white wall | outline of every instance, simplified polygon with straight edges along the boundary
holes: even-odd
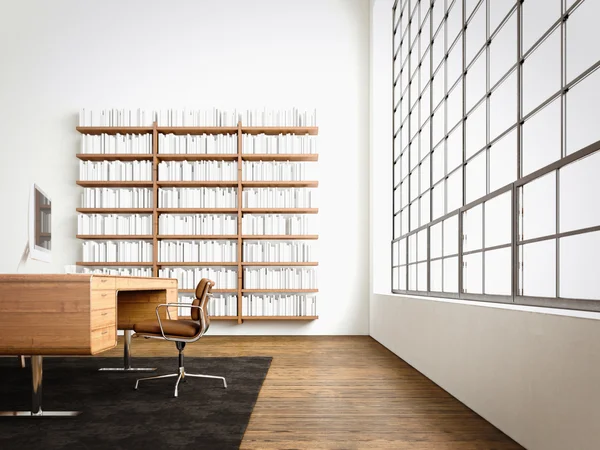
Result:
[[[597,449],[600,441],[600,387],[600,313],[566,313],[550,309],[517,307],[440,299],[414,298],[390,294],[391,188],[391,119],[390,115],[391,57],[391,0],[372,0],[371,48],[372,100],[370,235],[372,284],[370,306],[370,332],[371,336],[525,447],[532,450]]]
[[[214,334],[366,334],[368,330],[368,212],[369,10],[369,0],[269,0],[185,1],[111,0],[100,2],[26,0],[5,5],[0,20],[0,52],[3,66],[0,72],[0,202],[3,206],[0,227],[0,273],[15,272],[27,239],[27,201],[31,182],[37,182],[53,199],[53,264],[30,262],[20,267],[20,272],[62,272],[65,265],[80,259],[80,245],[75,238],[80,189],[75,184],[78,174],[76,116],[80,108],[221,108],[228,109],[297,107],[318,110],[320,189],[320,213],[319,320],[309,323],[246,323],[239,326],[217,322],[211,330]]]

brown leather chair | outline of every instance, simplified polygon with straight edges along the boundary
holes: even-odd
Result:
[[[177,377],[175,388],[174,397],[178,397],[178,388],[179,382],[187,377],[210,378],[223,380],[224,388],[228,388],[224,377],[208,375],[187,373],[184,368],[183,353],[186,344],[198,341],[208,330],[210,323],[208,312],[208,302],[212,294],[213,281],[205,278],[198,283],[195,293],[196,297],[192,304],[182,303],[170,303],[158,305],[156,309],[157,320],[149,320],[134,324],[135,336],[147,338],[161,339],[175,342],[179,353],[179,371],[175,373],[138,379],[136,380],[135,389],[137,390],[140,381],[173,377]],[[191,320],[171,320],[168,307],[178,307],[179,306],[191,307]],[[167,308],[168,319],[161,319],[159,315],[160,308]]]

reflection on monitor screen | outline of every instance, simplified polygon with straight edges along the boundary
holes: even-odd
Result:
[[[33,184],[29,217],[30,222],[29,229],[30,254],[31,258],[50,262],[51,240],[51,201],[48,195],[43,192],[38,186]]]

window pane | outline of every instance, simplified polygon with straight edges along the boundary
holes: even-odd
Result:
[[[494,139],[506,130],[517,123],[518,117],[518,80],[516,69],[508,78],[504,80],[500,86],[493,92],[490,98],[490,140]]]
[[[598,273],[597,258],[600,251],[600,232],[594,232],[560,238],[560,293],[561,297],[582,299],[600,300],[600,284],[598,281]]]
[[[418,265],[414,264],[408,266],[408,290],[415,291],[417,290],[417,266]]]
[[[414,171],[417,166],[419,162],[419,150],[418,141],[413,141],[410,145],[409,149],[410,157],[410,167],[411,171]],[[411,197],[411,199],[413,198],[415,197]]]
[[[425,262],[417,264],[417,277],[418,275],[417,284],[417,290],[422,292],[426,292],[427,290],[427,264],[428,263]]]
[[[408,179],[402,183],[401,186],[401,204],[403,208],[407,206],[408,206],[409,200],[409,199]]]
[[[411,235],[408,238],[408,261],[409,263],[413,263],[417,261],[417,237],[416,233]]]
[[[399,187],[394,190],[394,196],[393,194],[394,202],[394,212],[396,212],[400,210],[401,208],[401,188]]]
[[[407,263],[407,240],[406,238],[399,240],[399,264],[402,265],[406,265]]]
[[[448,45],[451,45],[455,40],[461,31],[463,22],[462,13],[462,1],[458,0],[453,3],[448,13],[447,24],[447,31]],[[448,0],[447,4],[451,4],[451,0]]]
[[[523,176],[527,175],[559,159],[561,154],[561,103],[559,98],[555,100],[524,123],[522,130],[523,137],[522,156],[522,164]]]
[[[517,15],[515,11],[503,26],[498,33],[492,40],[489,48],[490,56],[490,86],[492,87],[516,64],[517,60],[518,43],[517,42],[518,35],[517,28]],[[496,2],[492,0],[491,5],[494,5]]]
[[[483,291],[482,281],[483,282],[483,253],[474,253],[476,254],[465,255],[463,258],[464,263],[463,276],[463,288],[466,293],[481,294]]]
[[[520,284],[522,286],[523,294],[527,296],[548,297],[555,297],[556,293],[556,247],[555,240],[551,239],[552,240],[542,241],[522,246],[522,266]]]
[[[448,130],[451,130],[460,120],[461,122],[463,116],[462,111],[463,106],[462,95],[462,79],[453,89],[449,94],[447,101],[447,120]]]
[[[439,0],[434,2],[432,10],[433,11],[432,15],[433,19],[433,32],[435,32],[439,27],[444,17],[445,11],[444,5],[444,1]]]
[[[486,103],[482,102],[466,119],[466,158],[470,157],[486,145]]]
[[[432,177],[433,175],[432,184],[437,183],[441,178],[445,176],[445,142],[443,142],[434,150],[432,160]]]
[[[417,254],[417,260],[420,262],[427,260],[427,229],[423,229],[417,233],[417,243],[418,247]]]
[[[600,102],[600,70],[596,70],[568,91],[566,98],[566,150],[568,155],[583,148],[590,144],[600,140],[600,127],[598,127],[597,109]]]
[[[438,258],[442,256],[442,222],[440,222],[430,227],[430,248],[431,258]]]
[[[398,265],[399,263],[399,256],[398,252],[399,248],[399,242],[394,242],[392,245],[392,254],[393,252],[392,261],[393,265]]]
[[[442,104],[435,112],[432,121],[432,141],[435,146],[444,136],[445,134],[445,104]]]
[[[442,60],[445,55],[445,49],[446,49],[445,45],[444,26],[442,28],[434,38],[432,46],[432,64],[433,62],[432,68],[434,72],[437,69]]]
[[[409,177],[410,181],[410,199],[412,203],[418,196],[419,192],[419,181],[418,170],[413,172],[412,172]]]
[[[429,51],[426,51],[424,57],[421,62],[420,76],[421,90],[423,90],[428,83],[431,77],[430,64],[430,58]]]
[[[489,2],[490,24],[490,32],[493,33],[497,28],[508,13],[511,8],[513,8],[516,3],[516,0],[493,0]],[[515,30],[515,40],[516,38],[516,28]],[[516,47],[515,50],[516,53]]]
[[[447,71],[448,87],[453,86],[456,81],[462,74],[462,37],[460,37],[459,41],[455,44],[448,54],[447,65]]]
[[[489,151],[490,157],[490,193],[501,187],[513,182],[517,179],[517,133],[515,129],[491,146]]]
[[[523,65],[523,115],[525,116],[558,91],[561,86],[561,52],[560,29],[556,29],[530,56],[528,56]]]
[[[469,162],[466,166],[466,203],[469,203],[486,195],[486,174],[487,170],[486,163],[486,152],[484,151]]]
[[[430,176],[430,157],[428,156],[424,158],[420,168],[421,173],[420,182],[420,193],[424,193],[426,191],[431,187],[430,184],[431,177]]]
[[[458,293],[458,257],[451,257],[443,260],[443,292]]]
[[[442,292],[442,260],[437,260],[430,263],[430,290],[436,292]]]
[[[459,246],[459,238],[458,219],[458,215],[455,215],[443,221],[443,230],[444,240],[443,244],[444,250],[444,256],[454,255],[458,254]]]
[[[399,289],[402,290],[407,290],[407,285],[406,281],[407,273],[407,268],[408,267],[404,266],[399,268]]]
[[[561,12],[560,0],[527,0],[522,4],[523,26],[522,34],[523,46],[523,52],[525,52],[551,27],[553,23],[559,20]]]
[[[430,207],[431,209],[430,200],[430,192],[428,191],[422,195],[420,200],[421,204],[420,205],[421,221],[421,225],[425,225],[431,221],[430,214]]]
[[[512,230],[511,192],[509,191],[485,202],[484,223],[485,221],[485,247],[487,248],[499,245],[510,244],[512,240],[511,236]]]
[[[600,194],[600,151],[579,160],[560,169],[560,231],[565,232],[600,225],[600,209],[597,205]]]
[[[410,205],[410,230],[412,231],[418,228],[419,226],[419,203],[420,202],[416,201]]]
[[[399,288],[399,269],[397,268],[393,268],[392,271],[392,289],[394,290],[398,290]]]
[[[463,172],[459,169],[450,175],[447,180],[447,213],[448,213],[463,206]]]
[[[496,295],[511,295],[511,248],[504,248],[491,251],[486,251],[484,256],[485,260],[485,294]]]
[[[421,131],[420,138],[420,149],[421,155],[420,153],[421,158],[425,157],[430,151],[431,144],[430,137],[430,121],[426,122]]]
[[[408,213],[408,208],[406,209],[400,213],[401,215],[402,229],[402,233],[405,234],[409,232]]]
[[[434,76],[432,84],[432,102],[434,110],[435,110],[442,100],[445,95],[446,91],[445,82],[445,73],[443,66]]]
[[[463,232],[464,236],[463,247],[463,251],[469,251],[482,249],[483,245],[483,228],[482,205],[480,204],[463,213]]]
[[[469,65],[471,61],[476,55],[478,51],[482,48],[486,40],[486,7],[484,2],[477,10],[468,24],[465,32],[466,40],[466,64]]]
[[[396,214],[394,217],[394,227],[393,238],[396,238],[401,236],[402,234],[401,223],[399,214]]]
[[[566,42],[567,80],[570,81],[594,64],[600,59],[600,48],[597,44],[597,20],[600,15],[600,4],[598,1],[586,0],[575,9],[566,22]]]
[[[522,190],[522,233],[525,240],[554,234],[556,231],[556,203],[555,199],[556,187],[556,172],[552,172],[523,186]]]
[[[452,131],[448,137],[447,142],[447,168],[449,172],[460,166],[462,163],[462,141],[463,137],[462,134],[463,126],[461,123],[457,128]]]
[[[466,111],[470,111],[475,105],[486,93],[486,57],[485,53],[482,53],[468,70],[465,77],[466,97]]]
[[[444,215],[445,213],[445,205],[444,198],[445,186],[445,182],[440,182],[433,188],[432,193],[432,208],[433,214],[432,221]]]

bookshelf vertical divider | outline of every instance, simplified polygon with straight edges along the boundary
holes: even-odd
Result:
[[[237,288],[237,320],[238,324],[242,324],[242,297],[243,277],[242,254],[243,247],[242,236],[242,175],[242,126],[241,121],[238,121],[237,134],[237,216],[237,270],[238,279]]]
[[[158,219],[158,209],[159,205],[158,192],[158,128],[157,122],[154,120],[152,131],[152,151],[153,165],[152,172],[153,188],[152,195],[153,193],[152,201],[153,205],[152,220],[153,257],[153,267],[152,271],[154,277],[158,277],[158,234],[159,230]]]

